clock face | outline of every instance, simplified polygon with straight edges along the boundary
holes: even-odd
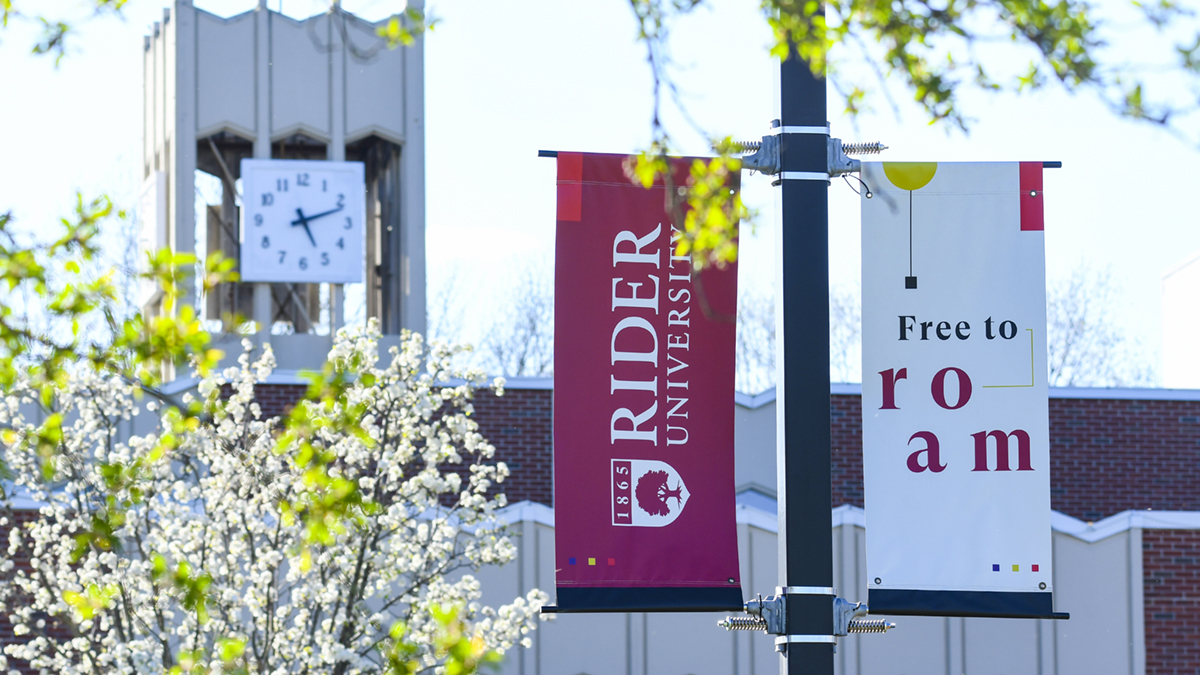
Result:
[[[365,208],[364,164],[358,162],[243,159],[241,163],[243,206],[240,277],[243,281],[328,283],[353,283],[362,281]]]

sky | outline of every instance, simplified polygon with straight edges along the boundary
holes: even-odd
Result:
[[[538,149],[629,153],[645,146],[650,137],[651,79],[627,3],[620,0],[494,2],[482,0],[430,0],[426,8],[441,20],[426,42],[427,254],[431,290],[457,273],[467,339],[479,340],[499,297],[528,269],[548,270],[553,258],[555,161],[536,157]],[[1090,93],[1072,95],[1054,86],[1028,95],[968,93],[963,106],[974,120],[969,134],[929,125],[900,88],[892,88],[896,110],[879,98],[874,112],[848,120],[831,92],[829,117],[834,135],[848,141],[882,141],[890,148],[881,159],[955,161],[1058,160],[1064,168],[1047,171],[1045,180],[1047,277],[1052,284],[1081,267],[1110,271],[1120,290],[1112,314],[1156,362],[1161,346],[1161,281],[1163,273],[1200,251],[1200,218],[1194,205],[1197,150],[1164,129],[1117,118]],[[0,34],[0,88],[6,100],[0,112],[0,209],[11,210],[21,223],[36,229],[67,212],[75,191],[110,194],[123,206],[134,207],[139,181],[137,159],[141,144],[142,39],[165,5],[161,0],[130,0],[123,17],[81,20],[67,55],[56,69],[52,59],[27,54],[36,34],[29,23],[16,21]],[[674,28],[671,46],[681,93],[689,114],[705,134],[755,140],[777,115],[778,66],[766,54],[770,35],[754,1],[714,0]],[[768,292],[773,284],[777,194],[764,176],[744,177],[744,200],[760,212],[754,232],[744,237],[739,275],[743,287]],[[858,196],[840,180],[830,186],[831,284],[855,288],[860,277]],[[705,137],[674,111],[667,112],[667,124],[680,152],[704,154]],[[345,0],[346,9],[376,20],[404,7],[394,0]],[[269,7],[300,18],[322,11],[321,0],[269,0]],[[226,16],[253,8],[254,0],[195,0],[198,7]],[[1152,36],[1134,34],[1120,60],[1156,44]],[[52,0],[37,5],[81,17],[81,2]],[[997,50],[1001,64],[1013,55]]]

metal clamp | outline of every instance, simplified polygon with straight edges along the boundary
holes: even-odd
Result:
[[[861,162],[849,156],[855,154],[877,154],[888,147],[879,142],[843,144],[841,139],[829,137],[829,126],[779,126],[779,120],[774,120],[771,135],[763,136],[761,141],[741,142],[736,144],[746,155],[742,157],[742,167],[765,175],[778,176],[772,184],[777,185],[786,180],[805,180],[828,181],[833,177],[861,171]],[[781,163],[781,144],[780,137],[785,134],[827,135],[827,162],[826,171],[783,171]]]
[[[882,619],[872,619],[868,620],[859,618],[865,616],[870,612],[867,605],[861,602],[851,603],[841,598],[835,598],[833,611],[834,631],[835,636],[845,636],[850,634],[883,633],[895,627],[895,624]]]
[[[882,619],[863,619],[869,612],[867,605],[861,602],[851,603],[837,596],[834,587],[806,586],[776,587],[776,595],[764,598],[760,595],[744,604],[744,611],[751,616],[741,617],[727,617],[717,624],[729,630],[753,630],[776,635],[774,642],[776,652],[786,653],[789,644],[833,644],[836,651],[837,638],[853,634],[884,633],[896,626]],[[800,634],[786,635],[786,598],[790,595],[806,595],[833,596],[832,634],[826,635]]]
[[[786,629],[784,602],[781,594],[764,598],[759,593],[754,600],[747,601],[744,605],[744,611],[750,617],[727,617],[723,620],[717,624],[727,630],[760,630],[765,633],[774,634],[783,634]]]
[[[844,150],[842,141],[839,138],[828,138],[827,149],[827,159],[830,176],[837,176],[852,173],[856,173],[861,171],[861,162],[848,156]]]
[[[849,634],[849,626],[852,621],[857,618],[866,615],[869,610],[862,602],[851,603],[839,597],[835,599],[833,609],[833,616],[834,634],[840,636],[844,636]]]
[[[783,634],[786,630],[786,607],[782,595],[779,594],[765,598],[758,594],[757,599],[746,602],[743,610],[748,614],[759,617],[763,620],[763,631],[770,634]]]
[[[780,144],[778,135],[763,136],[761,142],[743,143],[739,144],[742,148],[756,151],[742,158],[742,167],[766,175],[775,175],[781,171],[779,150]]]

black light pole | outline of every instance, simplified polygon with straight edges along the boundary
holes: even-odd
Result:
[[[831,514],[828,258],[828,182],[826,88],[824,76],[814,76],[810,66],[795,55],[795,50],[781,66],[781,160],[782,220],[778,238],[777,285],[777,416],[780,585],[785,587],[787,647],[780,666],[782,675],[831,675],[834,671]]]

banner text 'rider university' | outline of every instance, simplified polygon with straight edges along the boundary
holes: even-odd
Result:
[[[1049,447],[1042,163],[884,163],[863,163],[862,234],[863,435],[869,605],[873,614],[1065,618],[1054,612],[1049,485]]]
[[[688,256],[675,256],[675,242],[683,226],[667,213],[664,185],[646,189],[631,182],[624,170],[626,155],[558,153],[554,373],[554,491],[557,610],[561,612],[712,611],[742,608],[736,535],[733,444],[736,266],[693,276]],[[673,160],[675,185],[685,185],[691,160]]]

